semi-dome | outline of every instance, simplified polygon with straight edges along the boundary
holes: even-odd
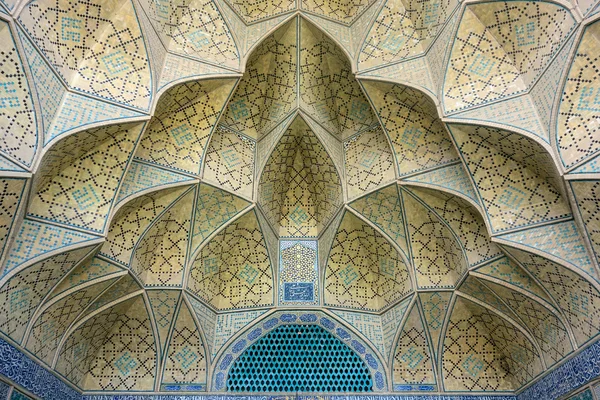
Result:
[[[184,399],[203,394],[372,393],[428,399],[592,399],[600,395],[600,279],[599,259],[600,129],[600,24],[595,1],[313,0],[0,0],[0,275],[0,398],[93,399],[152,397],[175,392]]]

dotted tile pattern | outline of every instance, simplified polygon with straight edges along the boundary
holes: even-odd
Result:
[[[412,0],[396,2],[388,0],[375,21],[366,39],[360,54],[358,62],[360,70],[403,60],[424,53],[433,40],[440,31],[449,16],[457,6],[458,2],[454,0],[444,0],[424,3]]]
[[[467,270],[468,264],[463,248],[457,238],[448,226],[444,224],[436,214],[409,194],[403,192],[404,205],[408,219],[408,229],[412,251],[417,283],[419,288],[453,288]]]
[[[456,302],[448,323],[448,328],[444,342],[445,351],[442,363],[442,371],[445,386],[447,390],[463,390],[484,391],[511,390],[529,381],[542,370],[539,355],[527,337],[513,325],[506,320],[486,309],[468,300],[459,298]]]
[[[421,173],[413,177],[406,178],[406,181],[422,183],[434,186],[443,190],[445,189],[462,194],[477,204],[479,203],[479,199],[472,182],[470,178],[462,164],[455,164],[428,172]]]
[[[567,9],[552,3],[538,2],[499,2],[469,5],[463,13],[453,46],[443,89],[443,101],[446,112],[452,112],[500,99],[522,92],[531,86],[563,43],[576,22]]]
[[[194,220],[191,241],[192,253],[195,253],[203,242],[220,227],[247,207],[250,203],[225,191],[209,185],[201,184],[198,191],[198,195],[196,200]]]
[[[415,304],[411,310],[400,333],[398,341],[396,345],[393,363],[393,385],[414,384],[431,384],[435,383],[431,350],[430,350],[427,336],[424,325],[419,314],[418,308]]]
[[[325,273],[324,292],[325,305],[365,310],[380,311],[389,306],[412,290],[409,275],[408,269],[396,251],[384,237],[368,225],[360,220],[350,212],[346,212],[336,234],[329,256]]]
[[[359,14],[360,15],[369,6],[374,3],[374,0],[353,0],[349,1],[339,0],[330,1],[322,0],[301,0],[301,8],[310,12],[324,16],[328,18],[344,24],[352,24]]]
[[[234,80],[228,79],[224,81],[219,79],[185,83],[175,86],[162,95],[152,118],[140,142],[135,154],[136,159],[156,164],[174,170],[196,175],[200,174],[200,166],[214,125],[217,121],[234,85]]]
[[[181,286],[184,272],[190,230],[191,216],[195,191],[190,190],[173,204],[168,210],[154,221],[152,225],[139,239],[131,261],[131,268],[146,286]]]
[[[232,7],[239,16],[247,24],[280,14],[291,11],[297,7],[296,2],[298,0],[260,0],[249,2],[241,0],[227,0],[228,4]]]
[[[25,190],[27,182],[25,179],[15,179],[8,178],[4,179],[0,179],[0,256],[6,248],[10,232],[14,224],[15,218]]]
[[[406,312],[412,300],[412,297],[408,297],[395,305],[381,315],[381,319],[385,352],[384,355],[390,361],[394,355],[394,341],[399,328],[402,322]]]
[[[246,69],[221,121],[225,125],[234,130],[258,140],[293,110],[297,103],[297,52],[296,21],[292,20],[272,34],[266,37],[253,52],[246,65]]]
[[[161,385],[182,384],[206,384],[207,362],[204,348],[200,334],[191,314],[185,303],[182,303],[179,313],[172,331],[163,374]]]
[[[238,309],[261,306],[268,306],[273,304],[274,281],[271,263],[264,239],[254,212],[250,211],[243,216],[231,223],[204,246],[191,265],[188,285],[188,289],[201,299],[219,310]]]
[[[363,94],[359,85],[353,77],[352,70],[346,56],[338,46],[322,32],[315,27],[301,20],[300,31],[300,86],[300,104],[315,120],[323,125],[327,130],[343,139],[375,123],[376,119]]]
[[[4,270],[1,275],[5,276],[17,267],[33,259],[51,251],[97,239],[97,237],[57,226],[27,219],[24,219],[8,252]]]
[[[570,184],[574,194],[577,204],[578,210],[583,220],[588,238],[589,237],[596,259],[600,261],[600,221],[597,207],[600,194],[600,182],[596,181],[572,181]]]
[[[419,297],[424,317],[424,322],[431,338],[434,356],[438,356],[438,351],[444,321],[449,305],[451,296],[451,292],[425,292],[423,293],[419,293]]]
[[[217,128],[211,139],[205,158],[203,178],[222,187],[245,196],[249,198],[253,198],[253,192],[255,156],[255,151],[256,145],[255,141],[240,134],[221,128]]]
[[[317,253],[317,241],[292,241],[286,240],[280,241],[279,280],[279,306],[286,306],[319,305],[319,285]]]
[[[542,147],[531,140],[517,134],[504,130],[471,125],[460,125],[452,124],[450,129],[468,169],[472,175],[493,232],[499,232],[518,227],[530,226],[570,216],[570,210],[559,189],[559,183],[550,157]]]
[[[144,124],[117,124],[109,127],[95,128],[66,137],[46,153],[39,170],[38,179],[29,212],[30,216],[99,233],[103,232],[111,207],[142,128]]]
[[[336,213],[342,203],[342,191],[340,178],[332,160],[319,140],[302,118],[297,117],[276,146],[266,164],[259,181],[258,201],[268,221],[282,237],[289,236],[316,237]]]
[[[99,313],[87,320],[74,331],[66,342],[60,353],[57,369],[71,382],[78,383],[84,379],[84,388],[88,390],[151,390],[156,374],[156,364],[157,356],[150,323],[142,297],[138,296]]]
[[[171,184],[190,180],[192,178],[146,164],[134,160],[129,166],[120,186],[117,200],[117,204],[125,199],[131,200],[137,193],[159,187],[167,184]]]
[[[25,73],[24,67],[16,47],[9,25],[2,21],[0,25],[0,37],[4,45],[0,59],[0,86],[1,90],[0,105],[0,151],[27,165],[31,165],[37,146],[37,132],[36,119],[33,107],[32,94]]]
[[[388,135],[395,153],[400,176],[427,170],[453,162],[458,161],[458,157],[446,130],[444,126],[437,116],[436,106],[422,93],[417,90],[402,85],[368,81],[364,81],[363,86],[381,120],[383,129]]]
[[[36,44],[63,78],[72,88],[90,95],[107,99],[140,109],[148,109],[151,98],[151,80],[150,69],[142,33],[131,0],[94,1],[90,2],[80,0],[68,3],[62,0],[29,3],[21,13],[19,20]]]
[[[406,256],[409,254],[404,219],[402,201],[398,191],[397,185],[394,184],[360,198],[350,203],[351,207],[376,225],[390,238],[397,243]]]
[[[539,345],[542,351],[543,356],[547,365],[550,366],[563,359],[573,349],[569,339],[567,330],[564,324],[557,316],[557,311],[547,307],[525,295],[518,292],[490,282],[485,284],[493,291],[513,310],[529,329]]]
[[[490,241],[484,221],[479,211],[473,207],[470,203],[459,197],[439,191],[421,188],[409,189],[414,194],[415,194],[448,226],[457,237],[465,251],[467,260],[469,266],[476,266],[481,264],[502,254],[500,248]]]
[[[345,158],[345,169],[346,185],[349,199],[357,196],[381,186],[394,180],[395,176],[394,157],[385,135],[379,126],[353,136],[350,140],[344,142]]]
[[[104,243],[100,252],[103,256],[124,266],[129,266],[135,248],[142,235],[152,223],[159,216],[188,189],[184,187],[164,190],[141,196],[121,207],[113,218]]]
[[[49,307],[34,321],[25,347],[48,365],[52,365],[52,362],[60,341],[69,327],[86,307],[103,291],[109,286],[114,283],[116,279],[112,279],[86,287],[66,296],[54,303]]]
[[[0,289],[0,330],[15,341],[20,342],[28,322],[44,298],[59,281],[91,250],[92,245],[75,250],[67,251],[40,261],[20,271],[6,281]]]
[[[97,257],[91,257],[78,265],[66,275],[60,283],[54,287],[48,299],[52,299],[75,287],[99,278],[118,273],[123,271],[121,268],[112,263]]]
[[[571,327],[579,345],[585,343],[598,334],[600,327],[598,316],[600,312],[600,294],[594,285],[574,272],[556,263],[536,255],[516,250],[510,251],[526,269],[547,289],[562,311]]]
[[[176,290],[161,290],[150,290],[146,291],[150,305],[150,310],[156,323],[158,334],[156,341],[162,351],[161,352],[165,350],[168,344],[167,341],[169,338],[169,330],[174,319],[176,310],[180,296],[180,292]]]
[[[152,1],[146,0],[142,2],[149,15],[151,21],[168,50],[178,54],[232,67],[238,67],[238,51],[232,35],[219,11],[215,1],[209,0],[192,2],[186,1]]]

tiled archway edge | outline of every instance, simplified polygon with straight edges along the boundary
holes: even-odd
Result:
[[[268,400],[272,399],[285,400],[315,400],[315,396],[282,396],[205,395],[85,395],[81,394],[72,388],[47,369],[31,359],[24,353],[11,344],[0,338],[0,376],[39,397],[45,400]],[[586,385],[600,376],[600,339],[592,344],[542,378],[517,396],[507,395],[444,395],[440,396],[435,394],[423,395],[383,395],[319,396],[318,400],[523,400],[556,399]],[[3,396],[4,391],[0,389],[0,400],[5,400]]]

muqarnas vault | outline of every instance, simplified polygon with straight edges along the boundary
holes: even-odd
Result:
[[[521,1],[385,0],[0,0],[0,400],[41,399],[163,399],[254,398],[342,399],[501,400],[600,400],[600,266],[600,5],[594,0]]]

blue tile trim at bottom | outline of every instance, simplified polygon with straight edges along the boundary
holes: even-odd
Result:
[[[562,396],[579,388],[600,376],[600,340],[597,340],[574,357],[558,367],[554,369],[540,380],[517,396],[517,400],[536,400],[545,399],[552,400],[557,399]]]
[[[17,348],[0,338],[0,374],[44,400],[473,400],[555,400],[582,387],[600,377],[600,339],[590,345],[575,356],[555,369],[517,396],[485,394],[462,395],[412,394],[408,395],[394,394],[332,395],[231,395],[224,394],[214,395],[209,393],[200,395],[129,395],[125,394],[111,395],[81,395],[45,368],[31,359]]]
[[[82,396],[46,369],[31,359],[15,347],[0,338],[0,374],[36,395],[45,400],[80,400]]]

